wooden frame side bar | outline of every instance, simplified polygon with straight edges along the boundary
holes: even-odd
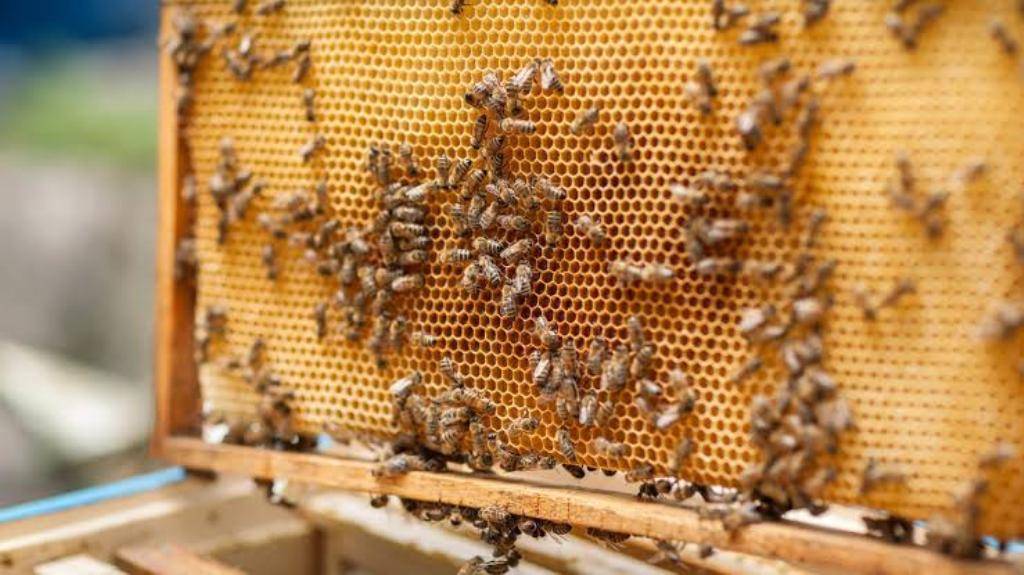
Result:
[[[187,232],[191,216],[182,204],[179,193],[182,176],[187,168],[188,154],[180,136],[174,90],[177,83],[176,72],[173,62],[161,50],[158,55],[160,92],[159,99],[158,190],[159,197],[156,280],[155,388],[155,428],[151,440],[151,449],[158,455],[161,451],[161,442],[172,434],[180,433],[196,426],[200,409],[200,392],[193,356],[193,331],[195,292],[191,285],[174,280],[174,263],[178,239]],[[161,39],[169,36],[171,11],[161,10]]]
[[[825,569],[837,569],[844,572],[882,574],[927,573],[931,575],[958,574],[1009,574],[1014,572],[1009,564],[993,561],[960,561],[920,548],[895,545],[863,536],[783,522],[769,522],[750,525],[731,537],[717,521],[700,519],[694,511],[675,506],[640,501],[629,496],[560,486],[547,486],[501,478],[448,473],[411,473],[395,480],[381,480],[372,475],[373,463],[331,458],[323,455],[277,452],[235,446],[207,444],[191,438],[168,438],[164,446],[164,454],[177,463],[191,467],[238,473],[263,478],[284,478],[354,491],[389,494],[420,500],[472,506],[501,505],[514,513],[585,527],[595,527],[663,539],[708,543],[718,548]]]

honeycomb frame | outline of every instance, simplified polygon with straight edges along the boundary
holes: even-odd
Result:
[[[314,62],[307,84],[319,90],[320,130],[328,139],[328,154],[309,167],[298,162],[296,151],[312,133],[302,117],[298,88],[283,71],[269,71],[244,84],[230,79],[218,62],[202,67],[187,137],[199,182],[210,179],[221,135],[233,135],[242,163],[270,182],[271,195],[311,185],[322,174],[332,183],[331,207],[346,223],[365,224],[371,212],[369,177],[360,170],[369,144],[410,142],[422,163],[442,149],[464,158],[474,112],[461,102],[461,92],[488,69],[511,73],[531,57],[554,57],[566,81],[565,96],[534,96],[539,132],[522,143],[509,165],[554,177],[570,191],[566,220],[582,213],[605,215],[613,246],[596,251],[575,231],[537,261],[539,292],[512,323],[499,321],[496,299],[463,297],[450,268],[432,262],[424,292],[405,310],[415,328],[427,321],[445,340],[438,351],[414,351],[379,373],[365,349],[333,339],[318,344],[308,310],[328,293],[325,282],[290,258],[275,285],[265,281],[257,253],[265,238],[251,221],[232,230],[226,251],[217,250],[214,207],[201,194],[196,229],[201,255],[197,304],[224,303],[232,310],[229,334],[220,352],[241,353],[256,335],[267,339],[270,361],[297,393],[297,420],[305,431],[318,431],[326,420],[381,434],[391,430],[387,383],[414,368],[422,370],[431,392],[443,387],[435,363],[445,352],[501,405],[493,427],[528,410],[544,413],[542,432],[523,446],[555,455],[553,414],[536,408],[524,358],[534,346],[525,319],[542,312],[580,346],[597,332],[621,341],[629,314],[641,314],[658,349],[657,373],[679,365],[693,374],[701,397],[695,414],[667,433],[654,433],[626,397],[619,404],[611,433],[632,447],[624,462],[598,457],[584,447],[592,432],[576,430],[581,463],[625,470],[641,460],[666,464],[672,439],[688,434],[698,447],[683,476],[704,483],[732,485],[745,464],[758,456],[747,440],[747,405],[754,394],[770,389],[767,376],[737,388],[725,378],[749,353],[734,329],[740,310],[764,298],[760,288],[741,282],[696,277],[676,235],[686,212],[672,203],[667,186],[709,168],[738,172],[777,158],[789,143],[782,137],[754,156],[743,152],[731,130],[731,120],[753,94],[758,62],[787,53],[798,69],[811,70],[827,57],[855,57],[859,66],[852,82],[839,82],[823,96],[823,120],[801,182],[800,205],[828,207],[830,217],[817,250],[841,261],[833,283],[838,297],[827,333],[829,366],[856,412],[858,428],[843,437],[838,480],[826,494],[829,501],[870,506],[919,519],[950,508],[953,488],[975,476],[976,457],[1000,438],[1024,445],[1024,405],[1014,364],[1020,341],[989,346],[973,335],[991,304],[1021,288],[1003,231],[1019,219],[1016,191],[1024,177],[1024,138],[1012,128],[1024,105],[1024,84],[984,31],[993,12],[1012,18],[1010,2],[952,5],[914,52],[903,52],[881,24],[885,6],[838,3],[823,23],[802,32],[794,10],[788,10],[779,46],[739,48],[734,33],[715,34],[703,2],[652,1],[632,6],[617,0],[563,1],[555,10],[538,1],[479,2],[454,19],[440,0],[324,3],[293,1],[274,19],[247,18],[267,47],[280,49],[299,38],[312,38]],[[979,185],[951,195],[948,234],[930,243],[913,221],[889,207],[884,185],[896,174],[892,159],[897,149],[909,149],[922,185],[932,188],[972,157],[983,156],[994,166]],[[1024,465],[1019,458],[991,479],[983,531],[1003,536],[1024,534]],[[909,272],[919,284],[919,293],[869,326],[847,295],[858,282],[879,291]],[[624,288],[607,275],[603,265],[618,256],[664,261],[685,272],[672,286]],[[256,398],[246,385],[206,367],[200,374],[204,399],[220,411],[251,415]],[[704,119],[687,103],[681,89],[700,56],[711,60],[723,89],[711,119]],[[899,466],[910,475],[906,487],[881,489],[864,499],[858,492],[860,472],[870,457]],[[629,169],[614,162],[610,130],[619,118],[630,123],[641,158]],[[766,223],[755,228],[747,256],[786,255],[793,248]],[[609,111],[593,136],[575,138],[566,131],[575,113],[596,102]],[[227,20],[227,2],[169,2],[165,10],[188,3],[203,18]],[[434,205],[434,258],[451,245],[441,205]]]

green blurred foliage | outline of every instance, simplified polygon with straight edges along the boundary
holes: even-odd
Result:
[[[145,70],[124,70],[136,78],[119,78],[110,70],[97,71],[95,62],[72,58],[59,60],[51,59],[34,63],[27,72],[20,74],[0,105],[0,148],[40,156],[67,156],[112,164],[123,168],[153,171],[156,159],[156,91]]]

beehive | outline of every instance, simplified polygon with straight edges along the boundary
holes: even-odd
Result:
[[[205,192],[200,197],[196,229],[200,250],[198,306],[219,303],[230,308],[229,334],[216,353],[242,353],[257,335],[267,340],[270,361],[297,395],[297,420],[304,431],[316,432],[327,421],[386,435],[391,429],[387,384],[416,368],[435,392],[443,386],[436,361],[449,354],[467,377],[501,406],[488,424],[497,431],[513,417],[536,413],[545,425],[522,446],[556,456],[554,413],[538,406],[525,358],[535,346],[527,320],[542,313],[581,348],[598,333],[621,341],[629,315],[640,314],[657,349],[657,373],[679,366],[693,376],[701,396],[695,414],[669,432],[655,432],[625,395],[606,434],[629,444],[629,457],[611,461],[588,449],[595,430],[573,429],[582,464],[625,470],[644,460],[664,465],[677,437],[693,437],[697,451],[684,470],[687,479],[730,486],[757,453],[747,440],[750,398],[771,388],[772,372],[739,387],[726,380],[750,353],[735,328],[741,309],[765,300],[764,288],[739,280],[697,277],[678,236],[687,212],[670,198],[668,186],[711,168],[738,174],[779,161],[792,142],[785,128],[769,129],[766,149],[748,155],[731,129],[735,117],[757,90],[757,65],[769,57],[789,54],[798,70],[810,71],[829,57],[856,59],[855,77],[834,83],[822,95],[823,122],[799,182],[798,221],[810,206],[826,207],[830,216],[817,250],[840,261],[833,283],[837,299],[827,330],[828,365],[857,414],[857,429],[845,434],[829,501],[871,505],[916,518],[951,508],[951,490],[976,476],[976,458],[1000,438],[1024,445],[1024,405],[1016,365],[1019,343],[990,344],[976,337],[977,327],[994,302],[1019,294],[1021,274],[1004,236],[1021,215],[1024,85],[1017,63],[1003,54],[985,31],[991,17],[1002,17],[1017,35],[1024,31],[1010,1],[950,2],[946,14],[926,31],[916,52],[904,51],[884,27],[885,2],[837,2],[826,21],[802,30],[796,2],[754,3],[786,12],[778,45],[740,48],[734,32],[713,32],[707,3],[696,0],[562,0],[556,9],[539,0],[479,0],[453,18],[445,0],[293,1],[273,17],[242,16],[240,26],[257,32],[260,49],[285,49],[301,38],[312,39],[313,67],[305,83],[318,91],[318,122],[305,122],[297,86],[286,69],[258,72],[250,82],[235,81],[215,57],[201,67],[186,138],[203,189],[218,160],[218,140],[233,137],[241,164],[269,183],[269,198],[258,201],[255,210],[267,208],[273,196],[329,179],[333,214],[347,225],[365,225],[375,212],[364,158],[370,144],[408,142],[425,165],[441,151],[467,158],[473,114],[461,94],[489,69],[509,74],[534,57],[551,57],[567,82],[564,95],[533,95],[528,111],[539,127],[536,135],[517,138],[510,171],[552,177],[568,190],[567,221],[582,213],[601,217],[612,240],[599,250],[571,228],[559,246],[538,252],[536,290],[515,321],[501,321],[493,293],[469,298],[457,287],[458,273],[435,258],[455,242],[442,197],[431,202],[432,261],[424,289],[404,309],[412,326],[443,337],[437,350],[408,349],[380,371],[365,348],[336,336],[317,342],[310,310],[332,292],[330,286],[283,246],[281,279],[268,282],[258,256],[267,235],[250,221],[235,228],[223,249],[215,243],[217,211]],[[915,221],[890,207],[885,185],[895,176],[894,153],[909,151],[923,190],[945,185],[951,172],[978,156],[992,165],[982,182],[951,194],[946,235],[930,241]],[[1019,458],[996,476],[986,502],[984,531],[1002,536],[1024,534],[1024,463]],[[200,373],[204,401],[214,410],[251,415],[256,398],[247,385],[208,367]],[[860,282],[879,292],[903,276],[917,281],[918,293],[871,324],[863,320],[849,293]],[[667,262],[680,276],[665,287],[623,287],[607,273],[607,262],[621,257]],[[688,103],[682,88],[701,57],[712,62],[721,89],[712,117],[704,118]],[[740,255],[770,260],[791,257],[797,239],[760,220]],[[908,472],[908,484],[859,496],[860,472],[872,457]],[[611,130],[617,120],[630,124],[638,156],[632,165],[615,162]],[[228,2],[194,0],[167,3],[167,11],[186,4],[203,20],[231,20]],[[576,137],[567,130],[576,113],[597,103],[606,111],[594,134]],[[307,166],[296,151],[315,131],[327,136],[327,153]]]

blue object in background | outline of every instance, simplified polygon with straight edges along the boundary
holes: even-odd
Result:
[[[139,37],[155,37],[158,20],[159,2],[132,0],[47,0],[43,2],[35,2],[20,0],[0,0],[0,45],[17,46],[31,50],[71,41],[97,41]]]
[[[71,492],[48,498],[17,505],[0,510],[0,523],[22,520],[41,515],[53,513],[153,490],[184,480],[187,475],[182,467],[173,467],[150,473],[131,477],[123,480]]]

